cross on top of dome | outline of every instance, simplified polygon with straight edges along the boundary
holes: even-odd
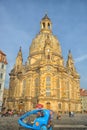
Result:
[[[46,19],[50,20],[50,19],[47,14],[47,12],[44,17],[43,16],[42,20]]]

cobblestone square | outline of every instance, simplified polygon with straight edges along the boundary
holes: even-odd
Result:
[[[79,130],[79,129],[83,130],[87,130],[87,114],[77,114],[73,117],[69,117],[68,114],[63,114],[65,115],[62,115],[60,120],[57,120],[56,118],[56,114],[54,117],[54,121],[53,119],[54,125],[54,130],[70,130],[68,129],[72,130],[70,129],[75,130]],[[19,130],[19,126],[17,120],[18,122],[19,117],[18,116],[14,116],[12,117],[0,117],[0,130]],[[23,129],[21,128],[21,130],[25,130]]]

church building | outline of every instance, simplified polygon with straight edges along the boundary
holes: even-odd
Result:
[[[60,44],[57,38],[52,32],[52,23],[50,19],[47,15],[47,14],[41,19],[40,26],[40,31],[32,41],[32,42],[29,49],[29,54],[26,62],[25,65],[23,64],[22,49],[21,47],[20,47],[16,60],[15,64],[9,75],[10,75],[9,90],[9,94],[7,102],[8,108],[13,109],[15,109],[19,111],[23,110],[26,111],[30,110],[35,109],[36,104],[42,104],[46,109],[50,109],[56,112],[58,111],[63,112],[75,111],[76,112],[81,112],[81,108],[80,89],[80,77],[74,65],[74,61],[70,50],[68,54],[66,65],[64,64],[64,60],[63,58]]]

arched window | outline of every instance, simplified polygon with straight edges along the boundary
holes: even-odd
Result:
[[[39,85],[39,79],[37,77],[35,80],[35,87],[38,87]]]
[[[2,84],[0,82],[0,89],[1,91]]]
[[[45,23],[43,23],[43,28],[45,28]]]
[[[50,29],[50,23],[48,23],[48,29]]]
[[[0,79],[3,79],[3,73],[0,73]]]
[[[66,81],[66,95],[69,100],[69,81]]]
[[[1,68],[4,69],[4,64],[2,64]]]
[[[22,93],[22,96],[26,95],[25,94],[26,82],[25,78],[23,81]]]
[[[51,85],[51,79],[48,75],[46,78],[46,96],[51,96],[51,87],[50,89]]]
[[[39,78],[36,78],[35,81],[35,96],[36,98],[39,94]]]
[[[51,96],[51,92],[50,88],[46,88],[46,96],[49,96],[47,97]]]
[[[59,103],[58,106],[59,109],[61,109],[61,103]]]
[[[57,93],[57,97],[60,98],[60,80],[58,78],[56,81]]]
[[[46,86],[51,86],[51,79],[48,75],[46,78]]]

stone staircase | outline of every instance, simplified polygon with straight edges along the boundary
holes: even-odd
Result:
[[[54,126],[53,130],[87,130],[87,126],[83,125],[54,125]]]
[[[81,125],[54,125],[53,130],[87,130],[87,126]],[[28,130],[30,129],[26,129],[22,127],[19,127],[19,130]]]

